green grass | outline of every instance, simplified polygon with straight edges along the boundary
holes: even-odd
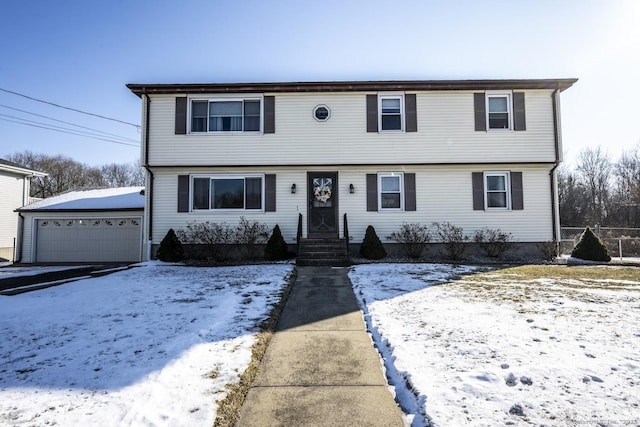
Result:
[[[585,280],[615,280],[635,281],[640,282],[640,268],[636,267],[612,266],[577,266],[555,265],[525,265],[513,267],[503,268],[464,277],[464,280],[485,280],[489,277],[502,276],[501,279],[529,280],[533,280],[545,278],[562,280],[562,279]]]

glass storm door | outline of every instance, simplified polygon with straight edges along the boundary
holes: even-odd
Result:
[[[308,191],[307,193],[309,201],[308,220],[308,238],[338,238],[338,195],[337,172],[308,172]]]

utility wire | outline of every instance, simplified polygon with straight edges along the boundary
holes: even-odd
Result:
[[[7,117],[11,119],[20,120],[21,122],[28,123],[36,124],[45,127],[52,130],[56,130],[58,129],[71,132],[71,133],[82,136],[96,137],[107,138],[105,135],[103,135],[96,133],[77,130],[72,129],[64,127],[41,122],[35,121],[30,120],[19,117],[4,114],[0,114],[3,117]],[[118,140],[121,140],[133,142],[138,142],[127,138],[117,137]],[[114,138],[108,138],[108,139],[114,140]]]
[[[23,97],[30,100],[46,104],[76,112],[108,120],[140,128],[140,125],[135,124],[117,119],[112,118],[80,110],[68,107],[63,106],[58,104],[43,100],[39,99],[26,95],[12,91],[6,89],[0,88],[0,91]]]
[[[57,122],[66,124],[80,128],[85,129],[102,134],[110,136],[127,141],[134,142],[138,142],[137,140],[130,138],[111,133],[88,127],[83,126],[69,122],[64,121],[43,115],[38,114],[24,110],[12,107],[6,105],[0,104],[0,107],[2,107],[16,111],[35,116],[43,118]],[[7,117],[17,118],[19,117],[8,116]],[[45,124],[46,123],[34,122],[35,123]],[[24,118],[20,120],[25,120]]]
[[[0,118],[1,121],[3,121],[15,123],[50,130],[73,135],[82,136],[113,143],[135,147],[139,147],[139,144],[134,144],[115,140],[96,136],[87,135],[87,133],[82,133],[71,130],[62,130],[63,128],[57,129],[51,126],[44,126],[36,124],[30,123],[26,123],[23,118],[22,121],[13,120],[2,118]]]

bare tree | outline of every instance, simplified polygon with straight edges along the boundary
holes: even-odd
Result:
[[[25,151],[7,156],[7,159],[31,169],[46,172],[49,176],[32,178],[31,196],[45,198],[68,191],[81,188],[93,188],[131,186],[144,185],[144,171],[138,163],[118,164],[114,163],[100,167],[92,167],[61,155],[52,156]]]
[[[620,225],[633,226],[635,227],[640,226],[640,219],[639,215],[640,207],[640,142],[632,150],[624,151],[615,165],[616,189],[614,196],[614,205],[616,208],[616,222]]]
[[[612,165],[608,156],[599,146],[596,148],[586,148],[580,152],[576,169],[580,183],[584,187],[587,197],[587,211],[585,217],[586,224],[602,224],[606,221],[610,202],[610,194]]]

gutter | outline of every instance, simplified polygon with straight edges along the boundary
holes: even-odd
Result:
[[[552,213],[552,234],[554,242],[558,242],[559,238],[557,230],[559,222],[558,214],[559,212],[559,205],[557,210],[555,205],[559,202],[556,199],[556,189],[557,189],[555,172],[561,163],[560,156],[560,140],[558,124],[557,96],[560,88],[556,88],[552,93],[551,97],[552,99],[552,108],[554,137],[555,159],[554,165],[549,172],[550,180],[551,205]]]
[[[150,118],[150,105],[151,101],[149,96],[146,92],[144,93],[145,99],[145,128],[144,133],[145,137],[144,144],[144,167],[150,176],[146,188],[147,193],[148,191],[148,202],[146,207],[148,212],[147,219],[147,228],[148,235],[147,259],[151,260],[152,239],[153,233],[153,193],[154,175],[149,164],[149,140]]]

